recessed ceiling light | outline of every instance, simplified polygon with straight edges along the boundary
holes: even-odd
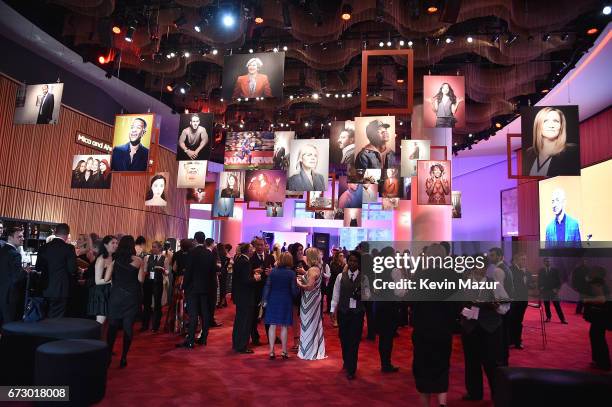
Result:
[[[610,6],[605,6],[602,11],[603,14],[606,15],[610,15],[612,12],[612,7]]]
[[[587,34],[589,35],[593,35],[597,33],[598,31],[598,29],[594,27],[587,29]]]
[[[467,38],[467,42],[469,43],[473,43],[474,40],[472,36],[468,36]]]

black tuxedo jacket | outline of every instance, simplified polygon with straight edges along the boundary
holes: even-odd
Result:
[[[235,260],[233,268],[232,285],[232,295],[233,301],[236,305],[251,306],[256,306],[256,282],[253,276],[250,260],[240,254]]]
[[[255,283],[257,295],[257,298],[260,299],[262,294],[263,288],[266,284],[267,276],[263,270],[268,267],[273,268],[274,266],[275,260],[273,256],[269,254],[263,254],[263,262],[259,257],[258,253],[254,253],[251,258],[250,261],[252,269],[253,270],[260,268],[262,269],[262,277],[260,281]]]
[[[186,295],[195,294],[204,294],[216,296],[216,275],[215,271],[216,265],[212,253],[203,246],[197,246],[191,250],[187,256],[187,263],[183,285]]]
[[[541,268],[538,275],[538,285],[540,293],[547,294],[551,294],[553,289],[560,289],[561,285],[561,281],[560,277],[559,270],[553,267],[550,267],[548,273],[547,273],[545,268]]]
[[[68,298],[70,294],[71,279],[75,274],[77,270],[75,249],[72,245],[65,243],[61,238],[56,238],[47,244],[41,247],[38,257],[37,267],[42,273],[43,281],[45,281],[45,288],[42,295],[47,298]]]
[[[37,120],[37,124],[46,124],[51,123],[54,109],[54,95],[48,92],[46,97],[41,108],[40,108]]]
[[[17,284],[25,279],[25,274],[22,269],[21,262],[21,255],[14,247],[6,243],[0,250],[0,304],[7,304],[9,301],[11,291]]]

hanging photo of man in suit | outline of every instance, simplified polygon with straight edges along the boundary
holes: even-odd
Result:
[[[149,149],[154,121],[154,114],[142,114],[140,115],[117,115],[115,122],[113,147],[111,159],[111,167],[112,171],[127,172],[146,172],[148,167],[149,153]]]
[[[20,88],[17,93],[16,106],[14,118],[14,124],[57,124],[59,116],[63,89],[63,83],[51,83],[47,84],[30,85]]]

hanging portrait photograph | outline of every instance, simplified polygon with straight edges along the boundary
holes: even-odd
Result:
[[[286,172],[279,170],[257,170],[253,171],[247,171],[245,175],[245,200],[255,202],[283,202],[285,198],[286,186]]]
[[[451,169],[451,162],[447,160],[435,161],[437,160],[430,160],[428,161],[419,161],[417,168],[417,179],[418,189],[417,196],[418,198],[417,203],[420,205],[451,205],[451,182],[452,178]]]
[[[284,73],[285,56],[284,52],[271,52],[267,53],[258,53],[236,54],[224,57],[223,74],[222,97],[229,101],[232,100],[258,98],[282,98]]]
[[[551,177],[562,175],[573,176],[579,176],[581,166],[580,157],[579,116],[578,106],[571,106],[542,106],[522,107],[521,112],[521,146],[522,176]]]
[[[399,199],[398,197],[394,197],[392,198],[382,198],[382,209],[385,210],[394,210],[398,208],[399,206]]]
[[[266,202],[266,216],[269,217],[283,217],[283,203],[281,202]]]
[[[362,184],[350,182],[346,176],[340,176],[338,179],[338,209],[353,208],[361,208],[363,201],[363,193],[364,189]]]
[[[229,170],[252,169],[273,169],[274,140],[274,133],[263,131],[246,131],[244,132],[227,132],[224,163],[224,169]]]
[[[146,172],[148,168],[149,153],[153,129],[155,122],[154,114],[148,113],[138,114],[116,115],[115,122],[113,140],[113,148],[111,160],[111,167],[112,171],[123,172]]]
[[[328,186],[329,162],[329,139],[293,139],[290,144],[290,164],[287,173],[287,190],[296,191],[325,191]]]
[[[399,177],[399,170],[392,168],[390,168],[383,171],[383,176],[380,182],[379,190],[381,197],[386,198],[399,198],[402,194],[402,189],[403,185],[401,177]]]
[[[64,83],[49,83],[47,84],[23,85],[17,90],[15,111],[13,121],[14,125],[27,124],[57,124],[59,119]]]
[[[460,218],[462,217],[461,206],[461,191],[452,191],[451,195],[452,207],[452,218]]]
[[[428,140],[401,140],[401,177],[411,177],[417,175],[417,160],[430,160],[430,148],[431,142]]]
[[[362,227],[362,209],[360,208],[358,209],[352,208],[348,209],[344,209],[344,218],[343,227]]]
[[[450,75],[446,76],[430,75],[425,75],[423,86],[423,126],[426,128],[461,128],[465,127],[465,78],[462,76],[456,76]]]
[[[412,198],[412,193],[411,195],[412,187],[412,177],[404,177],[403,180],[403,199],[406,200],[411,200]]]
[[[204,188],[191,188],[187,189],[186,194],[186,203],[191,204],[213,204],[215,195],[216,187],[216,183],[212,182],[210,183],[206,183]]]
[[[112,176],[110,166],[110,155],[74,155],[72,163],[71,188],[76,189],[109,189],[111,186],[111,180]]]
[[[378,202],[379,194],[379,183],[374,183],[364,182],[362,185],[362,203],[374,203]]]
[[[206,183],[207,164],[206,160],[188,161],[178,161],[177,182],[177,188],[204,188]]]
[[[220,173],[219,179],[221,194],[221,198],[234,198],[237,200],[244,201],[244,193],[245,171],[225,171]]]
[[[274,146],[273,165],[273,169],[284,170],[286,171],[288,169],[290,158],[290,141],[295,138],[295,131],[275,131],[274,134]]]
[[[378,169],[395,168],[399,164],[395,149],[395,116],[374,116],[370,117],[355,117],[355,167],[359,169]]]
[[[177,152],[176,157],[177,161],[196,160],[207,160],[210,158],[211,146],[214,138],[213,129],[213,121],[214,115],[211,113],[192,113],[190,114],[181,114],[179,121],[179,130],[177,144]]]
[[[345,167],[354,165],[355,153],[355,125],[354,121],[332,121],[330,129],[330,164],[333,164]]]
[[[147,190],[145,197],[145,206],[160,206],[164,207],[167,206],[168,195],[169,185],[169,172],[159,172],[150,177]]]
[[[215,196],[214,202],[212,206],[211,219],[228,218],[233,216],[235,198],[222,198],[220,195],[220,190],[217,189],[214,196]]]

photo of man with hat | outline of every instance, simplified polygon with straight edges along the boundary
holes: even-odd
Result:
[[[391,137],[388,129],[390,125],[378,119],[374,119],[368,123],[365,129],[365,134],[369,142],[357,155],[355,159],[355,167],[359,169],[384,169],[396,167],[395,152],[387,145]]]

